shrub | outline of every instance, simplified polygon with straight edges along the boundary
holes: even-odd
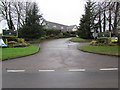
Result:
[[[111,38],[105,37],[101,37],[97,39],[97,41],[98,43],[109,44],[111,40],[109,39]]]
[[[90,45],[96,45],[97,43],[98,42],[94,40],[90,42]]]
[[[116,43],[112,42],[111,41],[112,38],[108,37],[102,37],[98,38],[98,39],[91,42],[90,45],[101,46],[115,46],[119,44],[115,42]]]
[[[30,45],[26,43],[16,43],[18,44],[14,44],[13,47],[25,47]]]
[[[117,46],[119,44],[117,43],[110,43],[107,45],[112,46]]]
[[[17,41],[21,43],[25,43],[25,40],[22,38],[17,38]]]
[[[14,44],[18,43],[15,41],[9,41],[8,43],[8,47],[11,48],[15,47],[14,46]]]
[[[18,30],[19,34],[19,37],[25,38],[27,40],[36,39],[40,38],[43,34],[43,31],[40,25],[36,24],[32,24],[31,26],[25,25],[21,28]]]
[[[66,37],[70,37],[70,33],[68,32],[63,32],[63,36]]]

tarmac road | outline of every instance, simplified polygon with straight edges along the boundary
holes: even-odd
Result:
[[[68,39],[58,39],[47,41],[44,42],[39,45],[41,45],[41,49],[40,52],[34,55],[29,56],[21,58],[14,59],[6,61],[3,62],[2,65],[3,68],[14,69],[47,69],[63,69],[84,68],[94,70],[101,68],[114,68],[118,67],[118,57],[110,56],[100,55],[94,54],[83,52],[77,49],[78,46],[81,46],[87,43],[74,43],[69,41],[70,38],[66,38]]]
[[[76,48],[83,45],[87,43],[77,43],[71,42],[69,41],[70,37],[66,39],[58,39],[46,41],[42,43],[40,43],[41,48],[40,52],[34,55],[29,56],[16,59],[9,60],[2,63],[3,73],[3,88],[117,88],[118,86],[118,73],[117,69],[118,65],[118,57],[112,56],[99,55],[90,53],[82,52]],[[10,72],[9,70],[14,70],[12,71]],[[46,70],[47,71],[42,71],[42,70]],[[18,72],[16,71],[15,70],[18,70]]]

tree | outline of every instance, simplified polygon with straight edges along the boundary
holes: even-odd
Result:
[[[112,16],[110,15],[112,15],[111,11],[112,7],[110,5],[109,7],[109,20],[108,18],[109,24],[109,30],[111,33],[111,25],[112,21],[110,20],[112,20]],[[109,3],[110,3],[110,2],[109,1]]]
[[[23,1],[19,2],[13,2],[14,12],[17,24],[16,22],[16,25],[18,30],[21,26],[22,28],[23,23],[24,25],[25,20],[26,12],[25,14],[26,8],[25,9],[26,5],[25,2],[21,2]]]
[[[103,14],[103,32],[107,31],[106,30],[106,9],[104,7]],[[106,5],[106,2],[105,3]]]
[[[100,32],[102,32],[102,28],[101,21],[102,23],[101,16],[101,6],[99,4],[99,12],[98,10],[99,14],[99,22],[98,20],[99,28]]]
[[[14,30],[15,29],[12,16],[12,6],[11,8],[12,2],[7,2],[7,0],[3,0],[5,1],[1,1],[0,4],[0,9],[1,7],[0,12],[2,13],[2,17],[5,19],[6,19],[8,26],[8,27],[10,30]]]
[[[93,3],[89,0],[85,6],[85,15],[83,15],[80,21],[80,22],[79,26],[80,24],[79,29],[79,37],[83,38],[88,39],[92,38],[92,33],[91,32],[94,28],[95,24],[94,23],[94,16],[93,18],[94,14],[93,12],[94,4],[96,3]]]
[[[119,15],[118,17],[119,12],[120,8],[119,10],[120,6],[120,2],[116,2],[115,5],[115,12],[114,21],[113,28],[113,32],[116,33],[117,31],[117,27],[119,22],[118,19]]]
[[[35,2],[33,3],[32,4],[29,9],[30,10],[27,10],[26,16],[25,23],[21,29],[19,31],[20,37],[22,37],[28,39],[34,39],[39,38],[42,34],[42,25],[40,25],[40,21],[42,17],[41,13],[40,15],[39,12],[36,2],[35,4]]]

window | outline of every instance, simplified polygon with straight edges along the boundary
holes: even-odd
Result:
[[[61,29],[64,29],[64,27],[61,27]]]
[[[56,28],[56,25],[52,26],[55,28]]]

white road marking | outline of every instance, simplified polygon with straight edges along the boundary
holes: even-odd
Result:
[[[69,69],[68,71],[73,72],[83,71],[82,72],[87,71],[84,69]]]
[[[7,72],[25,72],[25,70],[7,70]]]
[[[103,68],[98,70],[105,71],[114,70],[118,70],[118,68]]]
[[[39,72],[54,72],[56,70],[39,70]]]

